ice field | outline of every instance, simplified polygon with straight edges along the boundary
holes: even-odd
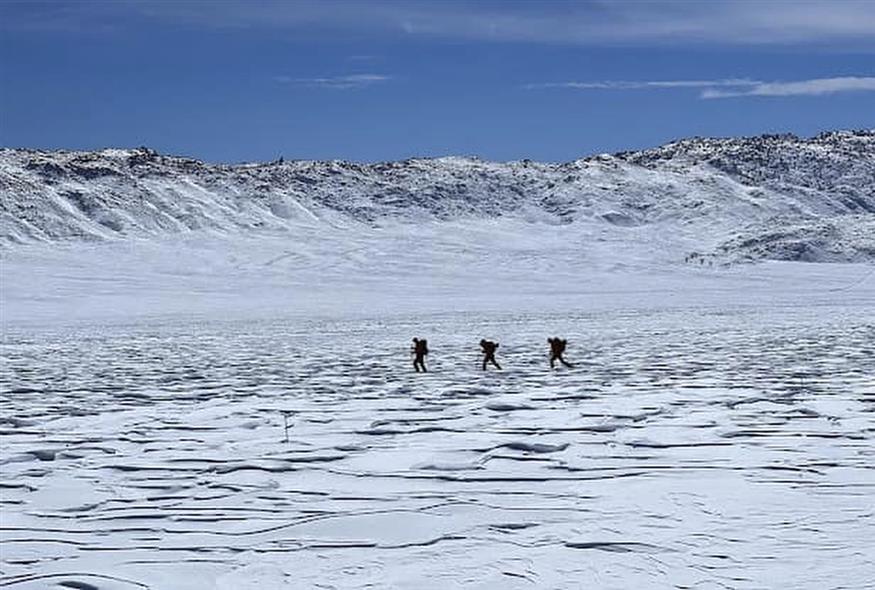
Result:
[[[3,252],[0,477],[0,587],[15,589],[472,588],[875,588],[875,277],[868,265],[773,263],[725,268],[692,267],[661,258],[657,234],[629,230],[621,242],[505,222],[392,228],[354,234],[324,230],[316,237],[202,240],[186,238],[108,244],[29,246]],[[546,337],[565,336],[573,369],[548,370]],[[480,371],[477,342],[482,336],[500,341],[501,371]],[[412,336],[429,338],[429,374],[415,374],[408,351]]]
[[[285,161],[232,165],[207,163],[142,148],[91,152],[0,149],[0,590],[541,589],[875,589],[875,130],[720,139],[692,138],[637,152],[598,155],[564,163],[490,162],[471,157],[417,158],[397,162]],[[566,337],[572,369],[549,370],[547,337]],[[501,371],[480,371],[479,339],[498,340]],[[429,374],[416,374],[409,353],[412,337],[429,339]]]

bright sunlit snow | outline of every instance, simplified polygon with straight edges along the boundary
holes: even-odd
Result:
[[[14,589],[479,588],[866,588],[875,577],[873,412],[875,408],[875,271],[871,264],[873,194],[871,133],[831,135],[822,140],[731,140],[698,163],[695,139],[678,156],[669,148],[554,167],[535,163],[495,164],[459,159],[376,165],[293,163],[237,168],[128,162],[143,152],[105,152],[75,163],[69,154],[3,152],[2,344],[0,438],[0,585]],[[778,164],[789,153],[814,155],[834,165],[802,178]],[[570,368],[549,370],[547,337],[567,337]],[[497,339],[502,370],[480,371],[479,339]],[[408,348],[414,336],[429,339],[428,374],[415,374]],[[546,186],[569,175],[561,191]]]

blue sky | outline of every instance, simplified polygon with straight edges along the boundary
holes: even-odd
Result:
[[[528,158],[560,162],[595,153],[647,147],[691,135],[743,135],[784,132],[808,135],[833,128],[875,128],[875,1],[601,1],[563,2],[298,0],[293,2],[110,0],[55,2],[0,2],[0,145],[11,147],[89,149],[146,145],[165,152],[227,162],[285,158],[379,160],[458,154],[501,160]]]

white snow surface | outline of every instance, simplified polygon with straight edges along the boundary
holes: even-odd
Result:
[[[0,588],[222,590],[284,588],[740,588],[871,589],[875,574],[875,268],[868,262],[872,203],[871,132],[841,132],[805,140],[784,136],[737,140],[689,140],[646,152],[600,157],[564,165],[487,163],[459,158],[374,165],[289,162],[238,167],[212,166],[135,149],[93,154],[7,150],[0,154],[5,243],[0,258]],[[480,371],[477,341],[497,339],[503,371]],[[546,338],[567,337],[570,368],[549,370]],[[429,338],[429,374],[414,373],[408,347],[413,336]],[[530,187],[577,175],[551,202]],[[773,261],[742,265],[721,263],[766,258],[823,262]],[[379,180],[382,192],[360,189]]]
[[[872,307],[823,303],[810,307],[739,307],[487,314],[453,313],[349,319],[185,322],[73,326],[50,330],[7,329],[3,345],[2,449],[2,546],[0,583],[9,588],[215,589],[278,588],[869,588],[875,574],[873,440],[875,394]],[[548,370],[545,339],[550,333],[567,336],[573,369]],[[429,374],[414,374],[406,351],[411,333],[430,338]],[[476,342],[480,335],[498,339],[503,372],[479,370]]]

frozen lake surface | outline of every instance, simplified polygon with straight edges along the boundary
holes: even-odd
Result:
[[[341,588],[875,588],[875,328],[870,306],[838,301],[807,306],[674,306],[583,312],[398,313],[374,318],[82,323],[56,327],[6,326],[2,348],[2,478],[2,586],[11,588],[150,589]],[[566,336],[574,369],[548,370],[546,337]],[[504,372],[479,371],[477,342],[482,337],[498,339]],[[430,339],[429,374],[414,374],[407,350],[413,335]]]

